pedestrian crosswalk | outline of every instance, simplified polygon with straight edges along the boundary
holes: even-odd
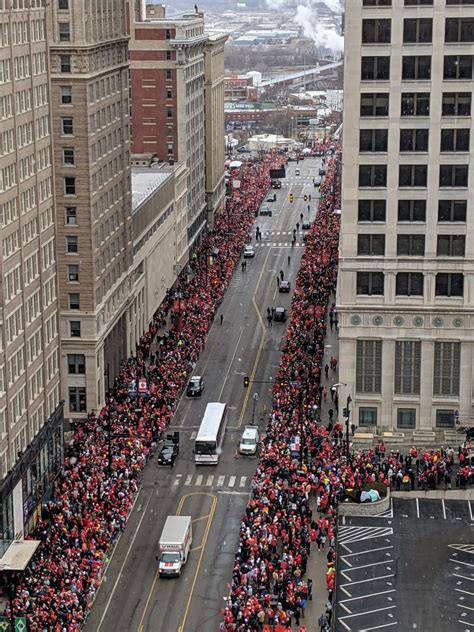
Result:
[[[187,474],[189,475],[175,474],[172,485],[175,487],[181,486],[190,487],[220,488],[227,488],[244,491],[250,486],[250,477],[246,476],[229,475],[199,474]]]
[[[291,242],[274,242],[267,241],[263,242],[259,242],[254,246],[258,248],[283,247],[287,247],[291,248]],[[300,247],[304,247],[304,242],[296,242],[294,247],[298,248]]]

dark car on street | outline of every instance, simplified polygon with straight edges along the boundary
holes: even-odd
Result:
[[[302,223],[302,228],[303,230],[307,230],[311,228],[311,222],[308,220],[304,220]]]
[[[274,189],[281,189],[282,185],[281,180],[276,179],[271,181],[271,187]]]
[[[174,466],[175,461],[179,453],[179,445],[172,443],[166,443],[162,446],[158,456],[158,464],[163,465],[167,465]]]
[[[279,288],[279,292],[282,293],[289,293],[291,289],[291,284],[289,280],[282,280],[280,283]]]
[[[204,387],[204,382],[202,376],[192,376],[188,383],[186,391],[186,395],[189,397],[198,397],[202,394]]]
[[[287,311],[285,308],[281,307],[277,307],[275,310],[274,317],[274,321],[277,322],[285,322],[287,318]]]

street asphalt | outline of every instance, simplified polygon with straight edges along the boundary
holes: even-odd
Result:
[[[467,500],[393,498],[391,509],[376,517],[339,517],[338,534],[336,632],[365,632],[383,630],[391,631],[446,632],[451,631],[474,632],[474,504]]]
[[[303,233],[300,227],[295,248],[291,247],[293,229],[302,212],[308,217],[304,193],[312,196],[310,218],[314,219],[317,200],[312,180],[320,165],[320,159],[307,159],[298,164],[289,162],[288,179],[281,189],[276,191],[277,201],[270,203],[273,217],[259,217],[256,221],[262,232],[262,241],[255,242],[255,225],[252,231],[255,258],[247,260],[246,272],[238,265],[209,335],[205,349],[194,371],[205,378],[205,389],[201,398],[191,399],[183,397],[179,403],[171,429],[180,431],[180,454],[173,468],[157,466],[155,457],[144,471],[143,482],[127,527],[114,552],[85,628],[86,632],[215,632],[218,628],[231,576],[241,518],[249,497],[251,479],[257,465],[257,457],[238,457],[237,448],[244,426],[253,418],[263,430],[271,405],[271,382],[277,370],[286,324],[276,323],[269,327],[266,319],[267,307],[290,307],[291,294],[279,294],[276,277],[282,269],[293,287],[303,248]],[[158,539],[167,516],[180,513],[193,516],[193,540],[191,554],[180,579],[160,579],[157,574]],[[227,432],[218,466],[196,466],[193,460],[193,443],[207,402],[226,401],[228,408]],[[244,375],[252,380],[248,390],[243,387]],[[294,196],[294,203],[290,205],[288,198],[290,191]],[[302,172],[299,177],[293,175],[296,167]]]

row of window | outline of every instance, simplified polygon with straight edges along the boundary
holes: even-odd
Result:
[[[440,152],[469,152],[470,146],[470,128],[451,128],[449,129],[441,129],[440,146]],[[429,128],[400,129],[399,140],[399,152],[428,152],[429,146]],[[359,135],[359,150],[361,153],[368,152],[388,152],[388,129],[361,129]]]
[[[396,407],[396,423],[398,428],[402,430],[411,430],[416,428],[417,424],[417,410],[414,408]],[[358,412],[358,425],[362,428],[375,428],[378,423],[378,408],[371,406],[360,406]],[[455,409],[435,409],[435,427],[440,428],[453,428],[455,425]]]
[[[425,256],[425,234],[399,234],[397,237],[397,256],[408,256],[421,257]],[[357,251],[358,256],[385,256],[385,234],[375,233],[370,234],[358,234]],[[437,256],[448,257],[463,257],[465,254],[465,243],[466,239],[465,235],[450,235],[437,235]]]
[[[418,43],[432,43],[433,37],[433,19],[429,17],[424,17],[420,18],[405,18],[403,22],[403,44]],[[470,43],[474,42],[474,18],[470,17],[452,18],[450,17],[445,19],[445,43]],[[391,19],[387,18],[380,19],[363,19],[362,24],[362,44],[391,44]]]
[[[375,6],[388,7],[392,6],[392,0],[363,0],[363,7],[373,7]],[[433,0],[404,0],[404,6],[433,6]],[[446,0],[446,6],[463,6],[474,5],[474,0]]]
[[[461,347],[461,342],[436,341],[434,345],[433,385],[432,390],[434,396],[459,397],[460,373]],[[395,342],[394,391],[394,395],[420,395],[422,359],[422,341],[403,341]],[[382,394],[382,340],[374,340],[358,339],[357,344],[356,367],[356,393]]]
[[[461,273],[437,273],[435,281],[435,296],[446,297],[462,297],[464,293],[464,275]],[[385,276],[383,272],[357,271],[356,294],[362,296],[384,296],[384,284]],[[398,296],[423,296],[424,292],[424,274],[420,272],[400,272],[396,274],[396,283],[395,294]]]
[[[443,63],[443,79],[470,80],[473,75],[473,55],[445,55]],[[404,55],[402,58],[402,80],[429,80],[431,77],[431,55]],[[361,81],[390,80],[390,56],[362,56],[361,61]]]
[[[401,164],[399,168],[398,187],[418,187],[427,188],[428,165],[419,165]],[[439,165],[439,187],[460,187],[467,188],[468,184],[468,175],[469,169],[468,165]],[[363,164],[359,166],[359,187],[387,187],[387,175],[388,169],[387,165],[378,164],[374,165],[367,165]]]
[[[449,222],[466,222],[467,210],[467,200],[438,200],[438,222],[442,223]],[[427,200],[398,200],[398,222],[426,222]],[[358,222],[386,222],[386,200],[358,200]]]
[[[446,92],[442,94],[441,113],[442,117],[463,116],[471,116],[471,110],[472,92]],[[425,92],[417,93],[409,92],[401,94],[401,103],[400,114],[403,117],[420,116],[430,116],[430,92]],[[361,117],[388,116],[390,96],[388,93],[361,93],[360,114]]]

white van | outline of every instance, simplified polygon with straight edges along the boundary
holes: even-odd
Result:
[[[258,446],[259,440],[259,435],[258,428],[254,426],[246,426],[242,435],[239,446],[239,453],[244,454],[251,455],[256,454]]]

